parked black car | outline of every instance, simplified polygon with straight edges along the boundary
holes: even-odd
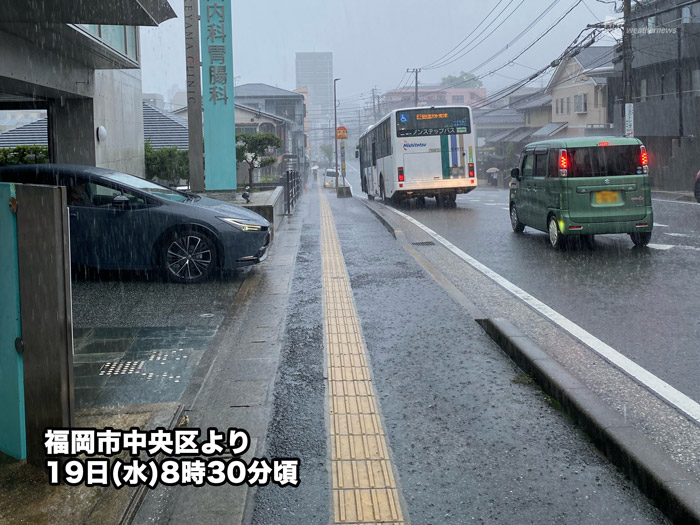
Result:
[[[169,280],[184,283],[198,283],[208,279],[217,268],[228,269],[259,263],[266,258],[270,237],[270,223],[259,215],[241,206],[168,188],[128,174],[95,167],[60,164],[39,164],[0,168],[0,182],[67,186],[72,263],[101,269],[118,270],[141,270],[162,269]]]

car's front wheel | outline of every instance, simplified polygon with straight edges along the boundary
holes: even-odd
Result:
[[[167,278],[172,281],[187,284],[195,284],[208,280],[212,275],[216,266],[217,256],[216,245],[207,235],[195,230],[187,230],[174,233],[163,245],[162,261]]]
[[[511,224],[512,228],[515,233],[520,233],[524,231],[525,225],[521,222],[520,222],[519,218],[515,204],[512,204],[510,210],[510,216]]]

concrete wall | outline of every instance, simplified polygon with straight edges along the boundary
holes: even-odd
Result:
[[[49,119],[48,138],[51,162],[91,165],[95,165],[95,157],[93,117],[93,100],[89,98],[60,98],[58,99],[50,99],[48,111]]]
[[[107,131],[107,139],[103,142],[98,142],[94,133],[95,166],[118,170],[141,177],[145,176],[143,119],[141,85],[141,70],[100,70],[95,72],[94,121],[94,129],[102,125]]]

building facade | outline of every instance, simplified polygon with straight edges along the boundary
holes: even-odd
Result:
[[[84,164],[116,169],[141,176],[145,174],[138,25],[156,25],[176,15],[169,4],[159,0],[125,0],[123,9],[112,9],[109,3],[30,0],[30,2],[2,2],[0,10],[0,110],[45,110],[48,116],[48,142],[51,161]]]
[[[700,132],[700,41],[697,36],[700,32],[700,4],[694,3],[677,7],[678,1],[656,0],[642,3],[633,3],[630,37],[632,50],[631,62],[632,68],[631,90],[633,109],[633,134],[645,143],[648,151],[652,183],[655,187],[670,190],[692,190],[694,177],[700,167],[700,151],[697,137]],[[615,96],[612,113],[615,127],[621,134],[625,130],[623,118],[624,99],[623,68],[623,55],[621,47],[616,56],[616,77],[610,81],[615,85]]]
[[[308,105],[307,110],[309,123],[310,149],[312,159],[321,157],[320,148],[321,144],[330,144],[332,140],[332,130],[334,113],[333,82],[333,52],[297,52],[295,64],[296,72],[296,89],[306,87],[308,91]]]

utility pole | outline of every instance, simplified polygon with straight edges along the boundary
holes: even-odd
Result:
[[[681,139],[684,135],[683,122],[683,100],[682,93],[683,95],[682,84],[682,47],[681,32],[684,24],[683,23],[682,8],[678,8],[678,13],[679,25],[677,31],[677,78],[678,100],[679,138],[678,146],[681,147]]]
[[[632,32],[631,23],[631,0],[623,0],[623,7],[624,24],[623,35],[623,80],[624,94],[623,117],[623,122],[627,122],[628,112],[632,103],[632,53],[631,36]]]
[[[335,176],[336,182],[335,187],[337,193],[338,185],[338,159],[337,136],[337,106],[336,85],[337,81],[341,78],[337,78],[333,80],[334,90],[334,127],[333,132],[335,151]]]
[[[377,114],[377,111],[375,103],[375,95],[376,87],[372,89],[372,100],[373,112],[373,116],[375,123],[378,119]]]
[[[415,105],[417,108],[418,104],[418,73],[422,70],[418,68],[414,68],[416,69],[407,69],[407,72],[413,72],[415,75]]]

